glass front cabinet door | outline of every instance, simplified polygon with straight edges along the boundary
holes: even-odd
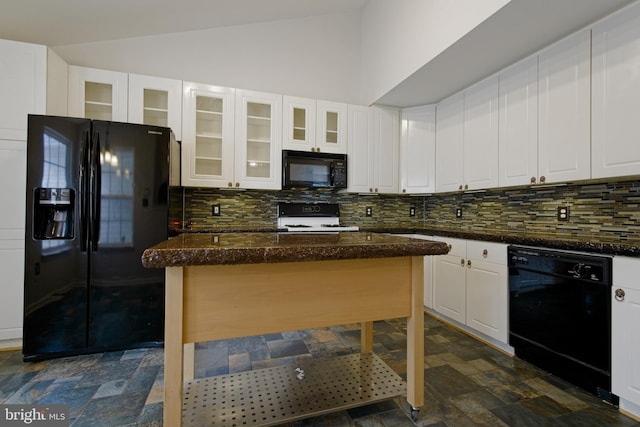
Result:
[[[234,89],[189,82],[183,82],[183,119],[182,162],[182,182],[183,186],[208,187],[221,187],[226,188],[235,186],[234,177]]]
[[[347,153],[347,115],[348,111],[347,104],[318,100],[316,106],[317,115],[316,130],[316,151],[331,153]]]
[[[281,169],[282,161],[281,157],[282,141],[282,95],[242,90],[237,90],[236,94],[235,173],[236,181],[234,185],[241,188],[264,189],[281,189]]]
[[[128,77],[126,73],[95,69],[76,66],[69,66],[69,115],[73,117],[87,118],[97,120],[128,122],[127,108]]]
[[[143,124],[172,128],[177,140],[182,141],[182,81],[178,80],[134,74],[129,74],[129,122]]]

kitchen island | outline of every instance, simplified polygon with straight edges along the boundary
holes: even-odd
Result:
[[[184,416],[193,418],[193,408],[187,400],[199,400],[196,394],[211,394],[210,389],[190,392],[194,373],[194,343],[215,340],[361,322],[361,351],[364,356],[373,350],[373,321],[401,317],[407,318],[407,370],[406,393],[408,402],[416,411],[424,402],[423,255],[446,254],[450,248],[444,243],[374,233],[352,232],[320,234],[268,233],[182,234],[146,250],[141,260],[146,268],[166,268],[164,424],[174,426],[182,425]],[[215,414],[227,420],[235,420],[235,414]],[[363,359],[354,363],[359,365],[370,363]],[[263,416],[264,425],[271,421]],[[215,425],[227,425],[224,420]],[[256,420],[244,420],[253,425]]]

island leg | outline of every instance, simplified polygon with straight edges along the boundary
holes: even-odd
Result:
[[[182,425],[183,385],[183,267],[167,267],[165,275],[166,281],[165,315],[164,382],[163,425],[178,427]]]
[[[420,407],[424,405],[424,297],[424,273],[423,256],[412,257],[411,268],[411,314],[407,321],[407,400],[412,408],[412,412],[419,410]]]
[[[363,322],[361,325],[361,353],[371,353],[373,350],[373,322]]]

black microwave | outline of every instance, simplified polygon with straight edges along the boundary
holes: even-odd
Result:
[[[347,187],[347,154],[341,154],[312,152],[288,150],[282,150],[282,189],[303,188],[326,188],[343,189]]]

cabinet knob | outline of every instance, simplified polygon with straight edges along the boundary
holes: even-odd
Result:
[[[471,260],[467,260],[467,268],[471,268],[472,263]]]
[[[233,186],[232,182],[228,182],[228,187],[232,187]]]
[[[463,187],[461,184],[459,187],[460,192],[462,190],[463,188]]]
[[[535,184],[536,182],[536,177],[531,177],[530,182],[531,184]]]
[[[487,258],[488,256],[488,250],[486,249],[484,249],[482,253],[483,258]]]
[[[625,293],[623,289],[616,289],[615,292],[615,299],[618,301],[623,301],[625,297]]]
[[[370,188],[369,191],[371,194],[373,192],[373,188]]]
[[[461,259],[460,264],[461,267],[464,267],[465,263],[465,260],[463,259]]]
[[[468,185],[466,184],[465,183],[464,190],[468,190]]]
[[[406,193],[406,189],[402,189],[402,193]]]
[[[378,188],[375,188],[374,192],[377,193],[378,192]]]
[[[236,182],[235,185],[236,188],[239,188],[240,187],[240,183],[238,182]]]
[[[316,152],[320,152],[321,151],[319,147],[316,147]]]
[[[541,176],[540,179],[540,183],[545,183],[546,179],[545,176]]]

